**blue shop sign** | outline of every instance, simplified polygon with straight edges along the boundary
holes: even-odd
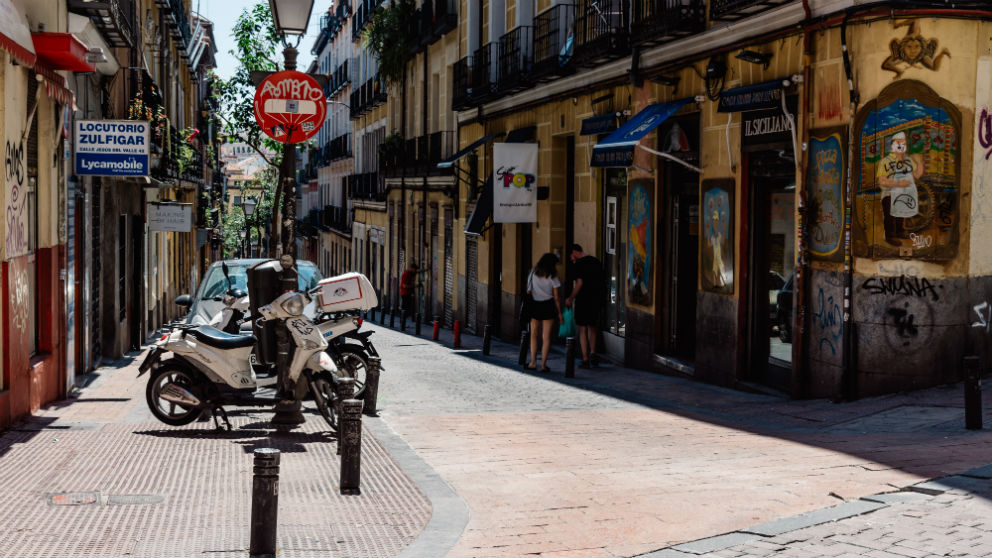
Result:
[[[75,175],[112,176],[149,176],[149,122],[138,120],[80,120],[75,122]]]

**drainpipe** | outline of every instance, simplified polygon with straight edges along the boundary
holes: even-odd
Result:
[[[851,307],[853,276],[851,232],[851,219],[853,203],[853,174],[855,170],[853,166],[854,142],[854,125],[857,107],[859,103],[859,94],[855,87],[850,55],[847,42],[847,27],[849,14],[846,14],[841,26],[841,35],[843,63],[849,89],[848,163],[848,172],[845,196],[844,245],[844,261],[843,334],[842,343],[844,359],[841,390],[842,398],[848,400],[857,399],[857,379],[858,367],[853,328],[854,324]]]
[[[799,240],[799,254],[798,271],[795,276],[794,296],[798,294],[795,320],[793,326],[793,362],[798,368],[797,382],[793,383],[792,394],[794,398],[804,398],[809,396],[810,386],[810,366],[807,358],[806,343],[810,342],[805,334],[806,326],[807,306],[811,298],[809,277],[810,271],[807,226],[809,222],[807,198],[810,194],[807,178],[810,163],[808,146],[810,122],[809,116],[812,112],[813,73],[811,69],[811,60],[814,55],[814,43],[812,39],[812,31],[808,26],[804,26],[803,37],[804,50],[803,55],[803,75],[802,96],[800,104],[805,115],[802,120],[801,139],[799,143],[800,152],[795,154],[799,159],[799,181],[802,185],[801,191],[797,191]],[[806,20],[809,21],[811,14],[808,0],[803,0]],[[798,123],[794,123],[793,129],[795,133]]]
[[[426,253],[426,229],[429,222],[427,192],[428,182],[426,170],[422,178],[422,194],[421,223],[419,228],[420,236],[419,242],[420,264],[428,269],[431,254]],[[422,101],[422,131],[427,141],[424,142],[429,151],[428,119],[429,111],[428,99],[429,95],[429,72],[428,55],[429,47],[425,47],[423,54],[423,78]],[[422,293],[423,307],[423,316],[429,316],[433,314],[427,305],[430,299],[429,279],[432,275],[428,274],[425,279],[426,285]],[[423,160],[423,153],[419,158]]]

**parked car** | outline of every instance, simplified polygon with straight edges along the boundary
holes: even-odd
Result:
[[[232,286],[248,293],[247,278],[247,270],[255,264],[266,261],[266,259],[232,259],[213,263],[206,272],[196,291],[195,296],[183,295],[176,298],[176,304],[190,307],[185,322],[200,325],[209,323],[212,317],[223,309],[222,296]],[[296,265],[299,273],[299,290],[306,291],[315,288],[322,277],[315,264],[305,260],[298,260]],[[222,270],[222,264],[226,264],[231,282],[230,286]],[[309,315],[313,315],[316,311],[312,302],[305,311]]]
[[[793,316],[794,280],[794,272],[790,274],[776,296],[776,302],[777,320],[780,340],[784,343],[791,343],[792,339]]]

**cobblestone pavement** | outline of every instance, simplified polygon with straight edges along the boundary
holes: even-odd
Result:
[[[155,421],[143,401],[146,376],[137,377],[137,360],[128,360],[101,368],[83,379],[87,384],[72,398],[45,408],[35,416],[0,433],[0,510],[0,557],[137,557],[246,556],[249,543],[253,450],[265,446],[281,450],[278,543],[279,557],[394,557],[416,539],[432,515],[430,502],[373,436],[363,436],[362,487],[361,495],[342,495],[338,487],[339,465],[335,440],[315,410],[308,411],[306,424],[290,431],[277,431],[268,423],[272,413],[260,409],[244,412],[229,409],[233,431],[215,431],[212,421],[176,428]]]
[[[984,555],[974,545],[989,549],[988,480],[969,477],[958,489],[923,492],[904,492],[904,488],[992,463],[992,437],[985,431],[965,431],[961,385],[837,404],[822,400],[802,401],[724,389],[683,379],[609,366],[591,370],[576,370],[576,379],[564,379],[562,355],[551,360],[552,374],[525,371],[516,365],[517,347],[494,341],[492,357],[481,356],[479,337],[464,336],[465,349],[452,350],[450,332],[443,332],[441,342],[430,341],[428,327],[420,337],[374,326],[384,365],[379,404],[380,416],[465,500],[472,514],[467,529],[447,557],[486,557],[739,556],[899,556]],[[773,523],[790,526],[785,534],[757,534],[746,530]],[[861,498],[886,499],[886,505]]]

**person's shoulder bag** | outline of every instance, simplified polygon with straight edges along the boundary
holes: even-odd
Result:
[[[533,270],[528,277],[527,286],[522,298],[519,313],[519,322],[524,323],[529,322],[533,314],[534,299],[530,292],[532,289]]]

